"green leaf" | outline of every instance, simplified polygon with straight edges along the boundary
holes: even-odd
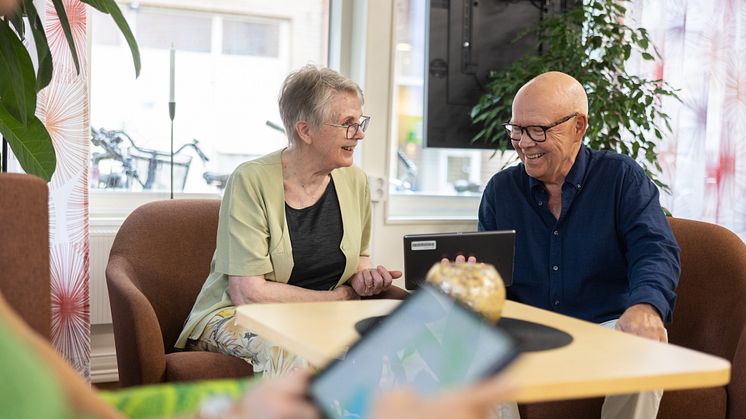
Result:
[[[17,36],[10,28],[7,22],[0,21],[0,102],[4,107],[7,113],[23,124],[27,123],[30,116],[34,115],[36,104],[35,78],[32,63],[27,51]]]
[[[618,14],[623,15],[625,14],[627,9],[621,3],[613,2],[612,5],[615,9]]]
[[[59,20],[69,47],[76,69],[77,74],[81,73],[80,72],[80,66],[78,56],[72,35],[68,17],[67,16],[62,0],[52,0],[55,10],[58,15]]]
[[[0,101],[0,132],[7,141],[19,162],[26,173],[36,175],[49,182],[56,168],[56,157],[51,138],[43,124],[35,115],[31,115],[26,125],[22,123],[12,116]]]
[[[8,16],[8,20],[13,26],[16,32],[21,40],[25,39],[25,27],[22,14],[20,12],[13,16]]]
[[[90,5],[103,13],[110,14],[124,36],[129,46],[133,59],[136,77],[138,77],[140,73],[141,67],[140,52],[134,36],[130,28],[119,7],[114,0],[80,0],[83,2]]]
[[[38,69],[36,79],[36,88],[37,92],[47,86],[51,80],[53,69],[52,59],[43,24],[32,2],[30,1],[26,3],[26,9],[29,19],[32,33],[34,38],[38,62]]]

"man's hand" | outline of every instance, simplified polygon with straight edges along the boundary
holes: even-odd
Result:
[[[476,257],[474,256],[469,256],[468,259],[464,256],[462,255],[458,255],[454,260],[453,262],[458,263],[476,263],[477,261]],[[441,263],[451,263],[450,259],[444,257],[444,258],[441,259]]]
[[[418,396],[410,390],[402,388],[387,392],[374,400],[369,417],[376,419],[484,419],[495,417],[494,412],[496,404],[503,400],[511,400],[518,388],[503,378],[489,380],[473,385],[443,392],[433,397]]]
[[[372,407],[371,417],[375,419],[483,419],[488,417],[488,410],[480,406],[475,406],[456,400],[452,397],[424,398],[406,390],[396,390],[385,394],[376,400]]]
[[[666,343],[668,342],[667,332],[658,311],[652,306],[648,304],[637,304],[628,308],[617,321],[615,329],[628,333],[648,338]]]
[[[376,269],[363,269],[356,273],[349,283],[358,295],[363,296],[369,296],[376,295],[389,287],[393,280],[402,276],[402,271],[390,271],[379,264]]]
[[[306,396],[310,375],[309,371],[299,370],[289,375],[262,382],[249,389],[245,395],[233,405],[231,411],[222,417],[252,419],[315,419],[320,418],[320,413]]]

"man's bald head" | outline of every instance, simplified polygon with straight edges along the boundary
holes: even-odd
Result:
[[[533,115],[543,115],[550,121],[574,112],[587,116],[588,112],[588,101],[586,93],[583,87],[575,78],[562,72],[552,71],[540,75],[534,78],[521,87],[514,98],[513,107],[513,114],[516,115],[516,105]]]
[[[571,76],[560,72],[547,72],[536,77],[520,88],[513,101],[510,134],[512,143],[524,165],[528,175],[552,187],[560,187],[569,172],[582,145],[582,140],[587,129],[587,121],[588,105],[587,96],[581,84]]]

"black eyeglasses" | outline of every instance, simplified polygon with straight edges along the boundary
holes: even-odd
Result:
[[[369,124],[371,117],[369,116],[361,116],[361,117],[358,123],[341,124],[325,123],[325,125],[333,126],[335,127],[346,128],[346,139],[353,139],[357,133],[359,129],[365,132]]]
[[[546,134],[548,130],[569,120],[574,117],[578,116],[578,112],[575,112],[547,126],[535,125],[522,126],[510,123],[504,123],[503,125],[509,133],[512,141],[520,141],[523,132],[525,131],[534,142],[542,142],[546,141]]]

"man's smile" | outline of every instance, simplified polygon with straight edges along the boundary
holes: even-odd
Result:
[[[537,159],[545,155],[545,153],[536,153],[532,154],[524,153],[524,156],[528,159],[530,160]]]

